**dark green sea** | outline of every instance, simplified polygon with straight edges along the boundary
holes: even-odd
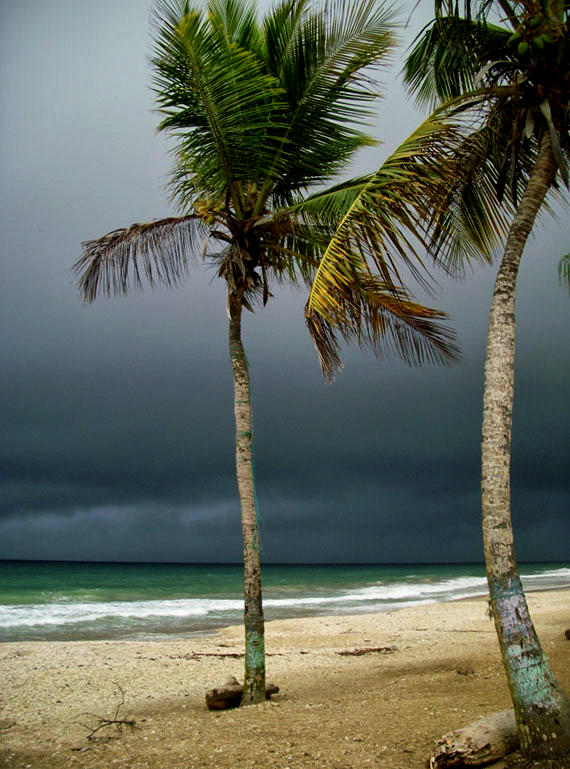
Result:
[[[0,561],[0,642],[32,640],[151,639],[188,636],[212,632],[215,628],[242,622],[242,566],[214,564],[157,564]],[[470,596],[485,595],[487,591],[483,566],[476,564],[457,565],[265,565],[263,569],[265,619],[386,611],[417,604],[456,600]],[[526,590],[537,590],[570,586],[570,563],[524,565],[520,568]]]

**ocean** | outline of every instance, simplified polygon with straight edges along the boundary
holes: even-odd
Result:
[[[218,627],[242,623],[242,566],[222,564],[162,564],[0,561],[0,642],[19,641],[106,640],[113,639],[142,640],[186,637],[211,632]],[[478,564],[328,565],[314,565],[264,565],[263,570],[265,618],[270,619],[387,611],[418,604],[455,600],[487,594],[483,565]],[[570,587],[570,563],[551,564],[521,564],[520,569],[526,591]]]

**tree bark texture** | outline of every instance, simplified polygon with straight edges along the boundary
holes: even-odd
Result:
[[[229,346],[232,365],[234,388],[234,407],[236,430],[236,468],[241,507],[244,571],[245,668],[242,705],[265,701],[265,680],[264,620],[263,616],[260,555],[260,541],[254,477],[253,446],[253,425],[248,362],[244,350],[241,337],[241,321],[242,307],[241,296],[229,297]]]
[[[558,684],[536,634],[522,588],[515,555],[510,502],[510,468],[512,413],[514,388],[515,320],[515,292],[517,275],[522,254],[536,217],[556,176],[556,166],[547,134],[513,220],[496,280],[489,318],[483,410],[482,447],[482,505],[485,557],[492,610],[519,730],[522,750],[526,755],[547,757],[559,755],[570,750],[570,707],[568,699]]]

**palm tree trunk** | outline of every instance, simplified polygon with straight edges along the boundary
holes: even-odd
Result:
[[[253,465],[253,427],[248,364],[241,338],[241,323],[242,305],[241,296],[231,295],[229,299],[229,347],[232,364],[234,387],[234,407],[236,430],[236,468],[241,507],[243,546],[244,574],[245,663],[243,704],[249,704],[265,700],[265,670],[264,625],[262,600],[260,556],[260,545]]]
[[[544,199],[556,176],[556,166],[547,134],[513,220],[496,280],[489,319],[483,411],[482,446],[482,502],[484,545],[491,606],[519,729],[522,749],[527,755],[547,757],[560,755],[570,750],[570,703],[558,684],[537,637],[522,588],[515,555],[510,506],[510,467],[512,414],[514,383],[515,319],[515,296],[516,280],[522,253]]]

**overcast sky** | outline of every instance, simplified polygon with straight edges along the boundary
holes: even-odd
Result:
[[[150,51],[149,0],[21,1],[0,6],[1,198],[0,329],[1,333],[0,558],[193,561],[240,561],[241,555],[239,508],[234,472],[232,389],[223,286],[200,264],[184,287],[82,305],[70,273],[83,241],[123,226],[173,213],[164,188],[170,166],[168,139],[156,135],[148,58]],[[304,291],[278,291],[268,307],[245,319],[245,342],[250,361],[255,414],[257,488],[262,519],[263,555],[267,562],[418,562],[481,560],[479,450],[484,346],[494,268],[487,266],[458,284],[439,275],[440,291],[434,304],[451,313],[465,361],[451,369],[410,369],[397,360],[379,362],[355,349],[345,350],[345,370],[332,385],[325,385],[303,321]],[[519,280],[517,368],[513,447],[513,514],[520,560],[569,560],[570,531],[568,294],[557,282],[557,260],[569,250],[567,213],[554,220],[546,218],[527,248]],[[385,77],[387,98],[380,104],[374,133],[385,145],[367,154],[355,170],[373,169],[420,121],[397,84],[402,48]],[[412,18],[416,29],[429,15],[431,4],[423,0]]]

